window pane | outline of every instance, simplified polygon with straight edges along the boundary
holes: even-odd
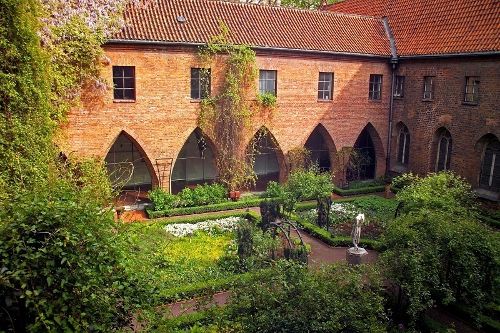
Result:
[[[132,89],[125,89],[124,92],[124,99],[128,99],[132,100],[136,98],[135,97],[134,90]]]
[[[123,75],[122,67],[118,66],[113,66],[113,77],[122,77]]]
[[[200,76],[200,72],[199,68],[191,68],[191,78],[194,79],[198,79]]]
[[[124,66],[123,69],[123,76],[126,77],[134,77],[134,68],[130,66]]]
[[[125,78],[124,81],[124,88],[134,88],[134,78]]]
[[[114,99],[122,99],[124,98],[123,91],[124,90],[119,89],[115,89],[114,92]]]
[[[113,78],[114,89],[115,88],[123,88],[123,79],[119,78]]]

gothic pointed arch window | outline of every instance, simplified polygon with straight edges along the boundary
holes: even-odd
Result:
[[[137,142],[131,136],[122,131],[111,147],[105,158],[106,165],[112,186],[124,190],[133,190],[146,191],[152,188],[153,171],[151,165],[144,152]]]
[[[190,187],[207,183],[212,183],[216,178],[215,155],[212,146],[202,132],[198,128],[193,131],[184,144],[176,160],[172,171],[171,182],[171,189],[172,193],[176,194],[186,187]]]
[[[485,148],[482,160],[481,167],[479,182],[479,187],[495,192],[500,192],[500,141],[495,138],[488,142]]]
[[[447,129],[441,129],[438,133],[436,152],[435,171],[437,172],[442,171],[446,171],[450,169],[451,156],[452,148],[452,138],[450,133]]]
[[[410,138],[410,134],[408,128],[404,125],[402,125],[399,131],[398,138],[398,150],[397,161],[400,165],[404,165],[404,166],[408,165],[409,157]]]

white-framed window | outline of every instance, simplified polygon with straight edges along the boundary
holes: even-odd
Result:
[[[382,75],[378,74],[370,74],[369,89],[369,99],[372,100],[381,100],[382,88]]]
[[[191,99],[197,100],[206,98],[210,96],[211,76],[211,70],[204,68],[191,68]]]
[[[261,94],[266,93],[270,93],[274,95],[275,97],[277,94],[277,71],[275,70],[259,70],[259,91]]]
[[[404,95],[404,87],[405,77],[403,76],[396,76],[395,79],[394,93],[394,97],[403,97]]]
[[[469,76],[467,76],[465,82],[465,87],[464,102],[475,104],[477,104],[479,100],[479,77]]]
[[[434,85],[435,77],[433,76],[425,76],[424,79],[424,84],[423,99],[426,100],[430,100],[434,99]]]
[[[320,72],[319,74],[318,87],[318,100],[332,100],[333,90],[333,73],[329,72]]]

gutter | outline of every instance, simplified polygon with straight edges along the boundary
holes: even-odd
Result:
[[[388,117],[388,129],[386,159],[386,167],[385,174],[387,178],[391,168],[391,157],[392,149],[391,145],[392,141],[393,123],[393,110],[394,100],[395,78],[395,72],[397,67],[398,61],[398,57],[396,45],[394,36],[390,27],[388,21],[387,17],[383,17],[382,20],[384,25],[385,31],[389,40],[391,48],[391,58],[390,62],[391,66],[391,90],[389,110]]]
[[[486,52],[476,52],[464,53],[466,52],[459,53],[437,54],[412,55],[410,56],[399,56],[399,59],[403,60],[422,59],[430,59],[443,58],[466,57],[470,57],[493,56],[500,56],[500,51],[488,51]]]
[[[346,56],[363,57],[375,59],[387,59],[391,57],[388,55],[362,54],[364,53],[339,52],[331,51],[313,50],[307,49],[285,48],[279,47],[257,46],[249,46],[255,50],[269,51],[292,52],[303,53],[316,54],[335,55]],[[207,43],[193,42],[177,42],[159,41],[139,40],[117,39],[112,39],[107,41],[104,45],[115,45],[120,44],[139,45],[162,46],[203,46]]]

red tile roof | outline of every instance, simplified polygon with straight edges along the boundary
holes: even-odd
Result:
[[[237,3],[212,0],[150,0],[144,5],[128,7],[125,13],[126,27],[113,38],[114,40],[186,43],[206,43],[211,37],[220,33],[219,21],[223,21],[229,28],[231,42],[238,44],[246,44],[250,46],[339,53],[350,53],[366,55],[390,56],[390,44],[381,19],[356,15],[335,13],[324,11],[312,11],[288,8]],[[186,18],[186,22],[180,23],[177,19],[178,15]]]
[[[397,50],[400,56],[445,54],[468,53],[500,51],[500,1],[496,0],[347,0],[324,8],[331,11],[374,16],[378,17],[387,16],[391,28],[395,37]]]

